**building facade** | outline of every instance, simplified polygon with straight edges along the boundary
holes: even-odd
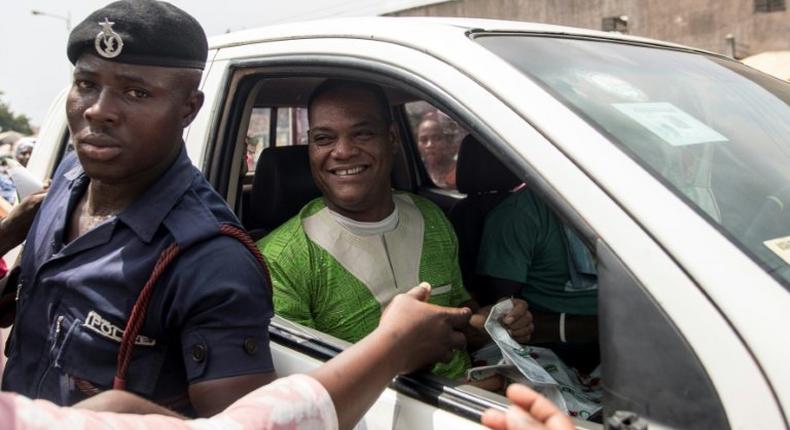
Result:
[[[529,21],[627,33],[633,35],[668,41],[733,56],[740,59],[764,52],[790,50],[790,13],[785,6],[785,0],[454,0],[390,13],[394,16],[446,16],[473,17]]]

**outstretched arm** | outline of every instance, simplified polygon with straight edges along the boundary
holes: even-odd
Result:
[[[396,375],[417,370],[439,361],[452,359],[453,350],[465,348],[465,338],[461,329],[467,325],[471,314],[469,309],[446,308],[426,303],[430,293],[430,287],[418,286],[407,293],[395,297],[385,311],[377,329],[372,333],[310,374],[311,378],[301,375],[293,375],[256,390],[236,402],[214,418],[219,423],[232,423],[243,429],[287,428],[294,423],[282,417],[305,417],[319,419],[336,418],[340,429],[352,428]],[[78,406],[116,410],[118,405],[125,411],[143,414],[172,415],[169,411],[138,397],[124,392],[110,391],[101,394]],[[125,415],[102,414],[101,419],[124,428],[132,423],[138,428],[157,428],[162,425],[178,426],[180,421],[163,421],[167,417],[148,415],[144,418]],[[67,408],[55,408],[60,415],[78,413]],[[89,422],[99,416],[85,410]],[[51,409],[53,405],[44,402],[39,405]],[[328,414],[325,406],[331,400]],[[274,418],[278,413],[282,415],[279,420]],[[327,428],[332,424],[324,423]]]
[[[450,361],[454,350],[465,348],[465,336],[460,330],[467,325],[472,312],[467,308],[447,308],[425,303],[430,295],[430,288],[423,284],[406,293],[395,297],[386,309],[376,330],[347,350],[310,374],[325,387],[333,400],[341,429],[353,427],[363,414],[374,402],[381,392],[396,375],[417,370],[439,361]]]

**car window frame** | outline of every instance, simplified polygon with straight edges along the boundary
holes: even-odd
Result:
[[[279,61],[254,59],[230,61],[228,73],[232,76],[223,96],[223,114],[218,120],[222,127],[215,133],[217,137],[206,151],[207,159],[204,164],[210,167],[205,176],[222,196],[229,196],[229,179],[222,180],[221,167],[234,164],[227,159],[240,159],[241,149],[240,137],[248,125],[249,113],[244,111],[246,105],[251,112],[255,97],[248,92],[258,83],[244,84],[243,80],[249,78],[256,81],[271,78],[305,76],[353,76],[360,79],[373,79],[387,77],[392,84],[403,86],[402,75],[381,72],[373,62],[368,70],[360,70],[358,60],[351,59],[350,63],[338,62],[331,66],[323,65],[316,68],[314,60],[303,59],[296,62],[303,64],[301,68],[296,65],[293,57]],[[463,384],[456,384],[445,378],[425,372],[397,377],[390,386],[396,391],[478,423],[484,410],[491,407],[504,408],[508,403],[503,396],[483,397],[465,390]],[[299,331],[280,326],[269,330],[271,339],[316,359],[329,360],[332,349],[321,341],[307,342],[294,340],[302,336]],[[409,172],[411,179],[418,168],[416,158],[416,147],[409,145],[407,150],[400,151],[401,157],[400,164]],[[225,174],[234,177],[240,172],[240,162],[234,171],[229,171]],[[220,136],[227,142],[235,142],[230,145],[221,143]],[[236,96],[244,93],[240,101]]]

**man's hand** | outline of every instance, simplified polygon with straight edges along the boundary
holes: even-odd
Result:
[[[524,344],[530,340],[534,329],[533,317],[528,308],[527,302],[521,299],[511,299],[513,302],[513,309],[503,316],[500,321],[518,343]],[[485,332],[484,324],[490,313],[492,306],[486,306],[479,309],[471,318],[470,325],[479,330]]]
[[[569,417],[558,409],[552,402],[533,390],[523,385],[513,384],[508,387],[507,396],[513,403],[507,411],[503,412],[492,409],[485,411],[481,419],[482,424],[494,430],[574,430],[575,426]]]
[[[453,351],[465,347],[465,337],[461,330],[468,325],[472,310],[465,308],[447,308],[426,303],[430,293],[430,285],[422,284],[406,293],[396,296],[385,309],[378,326],[373,332],[310,374],[328,390],[334,403],[340,428],[352,428],[395,375],[420,369],[441,360],[447,361],[451,359]]]
[[[48,183],[43,189],[30,195],[17,204],[0,223],[0,257],[12,249],[23,242],[26,236],[36,214],[48,190]]]
[[[399,351],[397,355],[403,362],[400,367],[400,373],[406,373],[417,370],[440,361],[450,361],[454,351],[464,349],[467,343],[462,329],[468,325],[471,312],[469,308],[450,308],[438,306],[427,303],[430,293],[430,284],[423,283],[404,294],[396,296],[384,311],[377,330],[386,334],[385,338],[394,343],[392,351]]]

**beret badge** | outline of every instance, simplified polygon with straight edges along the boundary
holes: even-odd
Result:
[[[120,35],[113,30],[112,27],[115,23],[110,21],[105,17],[104,21],[97,23],[103,28],[96,36],[94,40],[94,45],[98,54],[105,58],[114,58],[121,54],[123,46],[123,41]]]

